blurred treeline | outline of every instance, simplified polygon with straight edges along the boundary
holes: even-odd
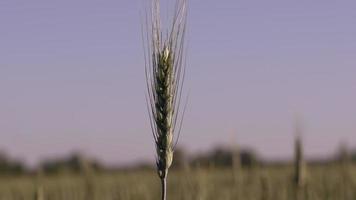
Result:
[[[44,173],[47,174],[73,173],[79,173],[83,171],[87,167],[91,167],[89,168],[98,171],[102,171],[106,168],[99,162],[95,160],[91,159],[87,159],[80,153],[73,153],[69,155],[62,158],[58,158],[46,159],[39,164],[38,166],[34,167],[28,167],[23,161],[17,160],[10,158],[6,153],[2,152],[0,154],[0,175],[20,175]]]
[[[10,158],[5,152],[0,152],[0,175],[23,175],[43,173],[48,175],[66,173],[81,173],[89,169],[98,172],[110,172],[126,170],[137,170],[152,169],[155,167],[153,163],[147,162],[141,162],[125,167],[108,167],[94,159],[89,159],[80,153],[76,152],[61,158],[53,158],[44,160],[36,167],[28,167],[23,161]],[[247,148],[230,148],[222,146],[219,146],[210,151],[199,153],[193,155],[189,154],[182,148],[178,148],[175,150],[172,170],[177,169],[204,168],[221,167],[236,167],[247,168],[270,165],[287,165],[291,164],[291,161],[283,161],[263,160],[254,150]],[[308,160],[308,164],[325,165],[348,161],[352,162],[356,162],[356,151],[349,151],[345,148],[341,148],[335,152],[335,154],[326,159],[320,159]]]
[[[268,160],[264,159],[255,151],[250,148],[230,148],[222,146],[219,146],[208,152],[200,153],[193,155],[189,155],[185,152],[183,148],[176,149],[174,156],[173,164],[172,168],[200,168],[200,167],[204,168],[215,167],[222,168],[226,167],[227,168],[235,167],[247,168],[263,166],[290,165],[294,162],[293,157],[289,160]],[[316,158],[307,160],[309,165],[319,165],[338,164],[346,162],[356,162],[356,150],[351,151],[347,149],[347,146],[342,144],[338,150],[332,155],[326,158]]]

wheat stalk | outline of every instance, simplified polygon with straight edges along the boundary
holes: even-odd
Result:
[[[39,167],[36,173],[36,187],[35,196],[35,200],[44,200],[44,196],[43,179],[43,171],[41,167]]]
[[[145,62],[145,70],[147,85],[147,99],[151,126],[156,148],[156,160],[158,175],[161,180],[162,192],[162,200],[166,200],[166,183],[168,170],[172,163],[173,159],[173,153],[175,145],[178,140],[184,112],[180,110],[180,105],[182,90],[182,84],[184,80],[185,66],[183,51],[185,46],[184,40],[186,25],[186,0],[177,0],[172,18],[167,29],[162,31],[160,15],[160,0],[152,0],[151,15],[149,18],[146,14],[146,36],[144,36]]]

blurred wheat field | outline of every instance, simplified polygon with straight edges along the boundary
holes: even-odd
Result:
[[[339,166],[334,166],[317,166],[309,167],[307,177],[306,184],[301,188],[297,189],[293,183],[293,167],[262,167],[251,169],[244,169],[238,172],[234,172],[230,169],[195,169],[187,171],[172,171],[168,183],[169,187],[168,196],[169,200],[234,200],[238,199],[249,200],[285,200],[289,199],[332,200],[356,200],[356,165],[350,166],[349,171],[347,173]],[[159,180],[154,171],[136,171],[134,172],[94,175],[89,179],[83,176],[77,175],[63,175],[47,177],[42,177],[40,185],[43,185],[43,199],[54,200],[153,200],[158,199],[160,195]],[[26,200],[37,199],[38,185],[39,181],[32,177],[2,177],[0,183],[0,200]]]

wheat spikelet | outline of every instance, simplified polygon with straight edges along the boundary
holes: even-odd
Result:
[[[176,4],[173,16],[168,29],[162,30],[161,26],[160,11],[160,0],[152,0],[151,17],[146,16],[146,35],[145,55],[145,68],[147,84],[147,99],[151,126],[156,148],[156,161],[158,174],[161,180],[162,186],[162,199],[165,199],[166,187],[166,179],[168,170],[172,163],[174,147],[178,139],[182,120],[185,111],[180,112],[180,103],[182,91],[182,84],[184,79],[185,65],[183,57],[185,29],[186,25],[186,0],[176,0]],[[174,141],[175,135],[177,136]]]

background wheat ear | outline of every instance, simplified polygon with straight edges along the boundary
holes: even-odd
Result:
[[[37,171],[36,172],[36,185],[35,198],[33,199],[38,200],[44,200],[44,196],[43,179],[43,172],[42,168],[39,167]]]
[[[146,17],[146,36],[144,37],[145,61],[145,68],[147,84],[147,99],[151,126],[156,148],[156,160],[158,175],[161,180],[162,192],[162,199],[166,199],[166,183],[168,170],[172,163],[174,147],[178,139],[182,120],[184,113],[180,108],[180,104],[185,71],[184,50],[184,40],[186,25],[186,0],[176,0],[176,4],[171,18],[168,22],[167,28],[161,28],[160,9],[160,0],[152,0],[151,15]]]
[[[295,184],[297,188],[302,188],[306,183],[306,163],[304,159],[303,150],[302,136],[302,132],[300,122],[299,124],[297,120],[296,127],[295,146],[294,152],[295,150],[294,171],[294,184]]]

